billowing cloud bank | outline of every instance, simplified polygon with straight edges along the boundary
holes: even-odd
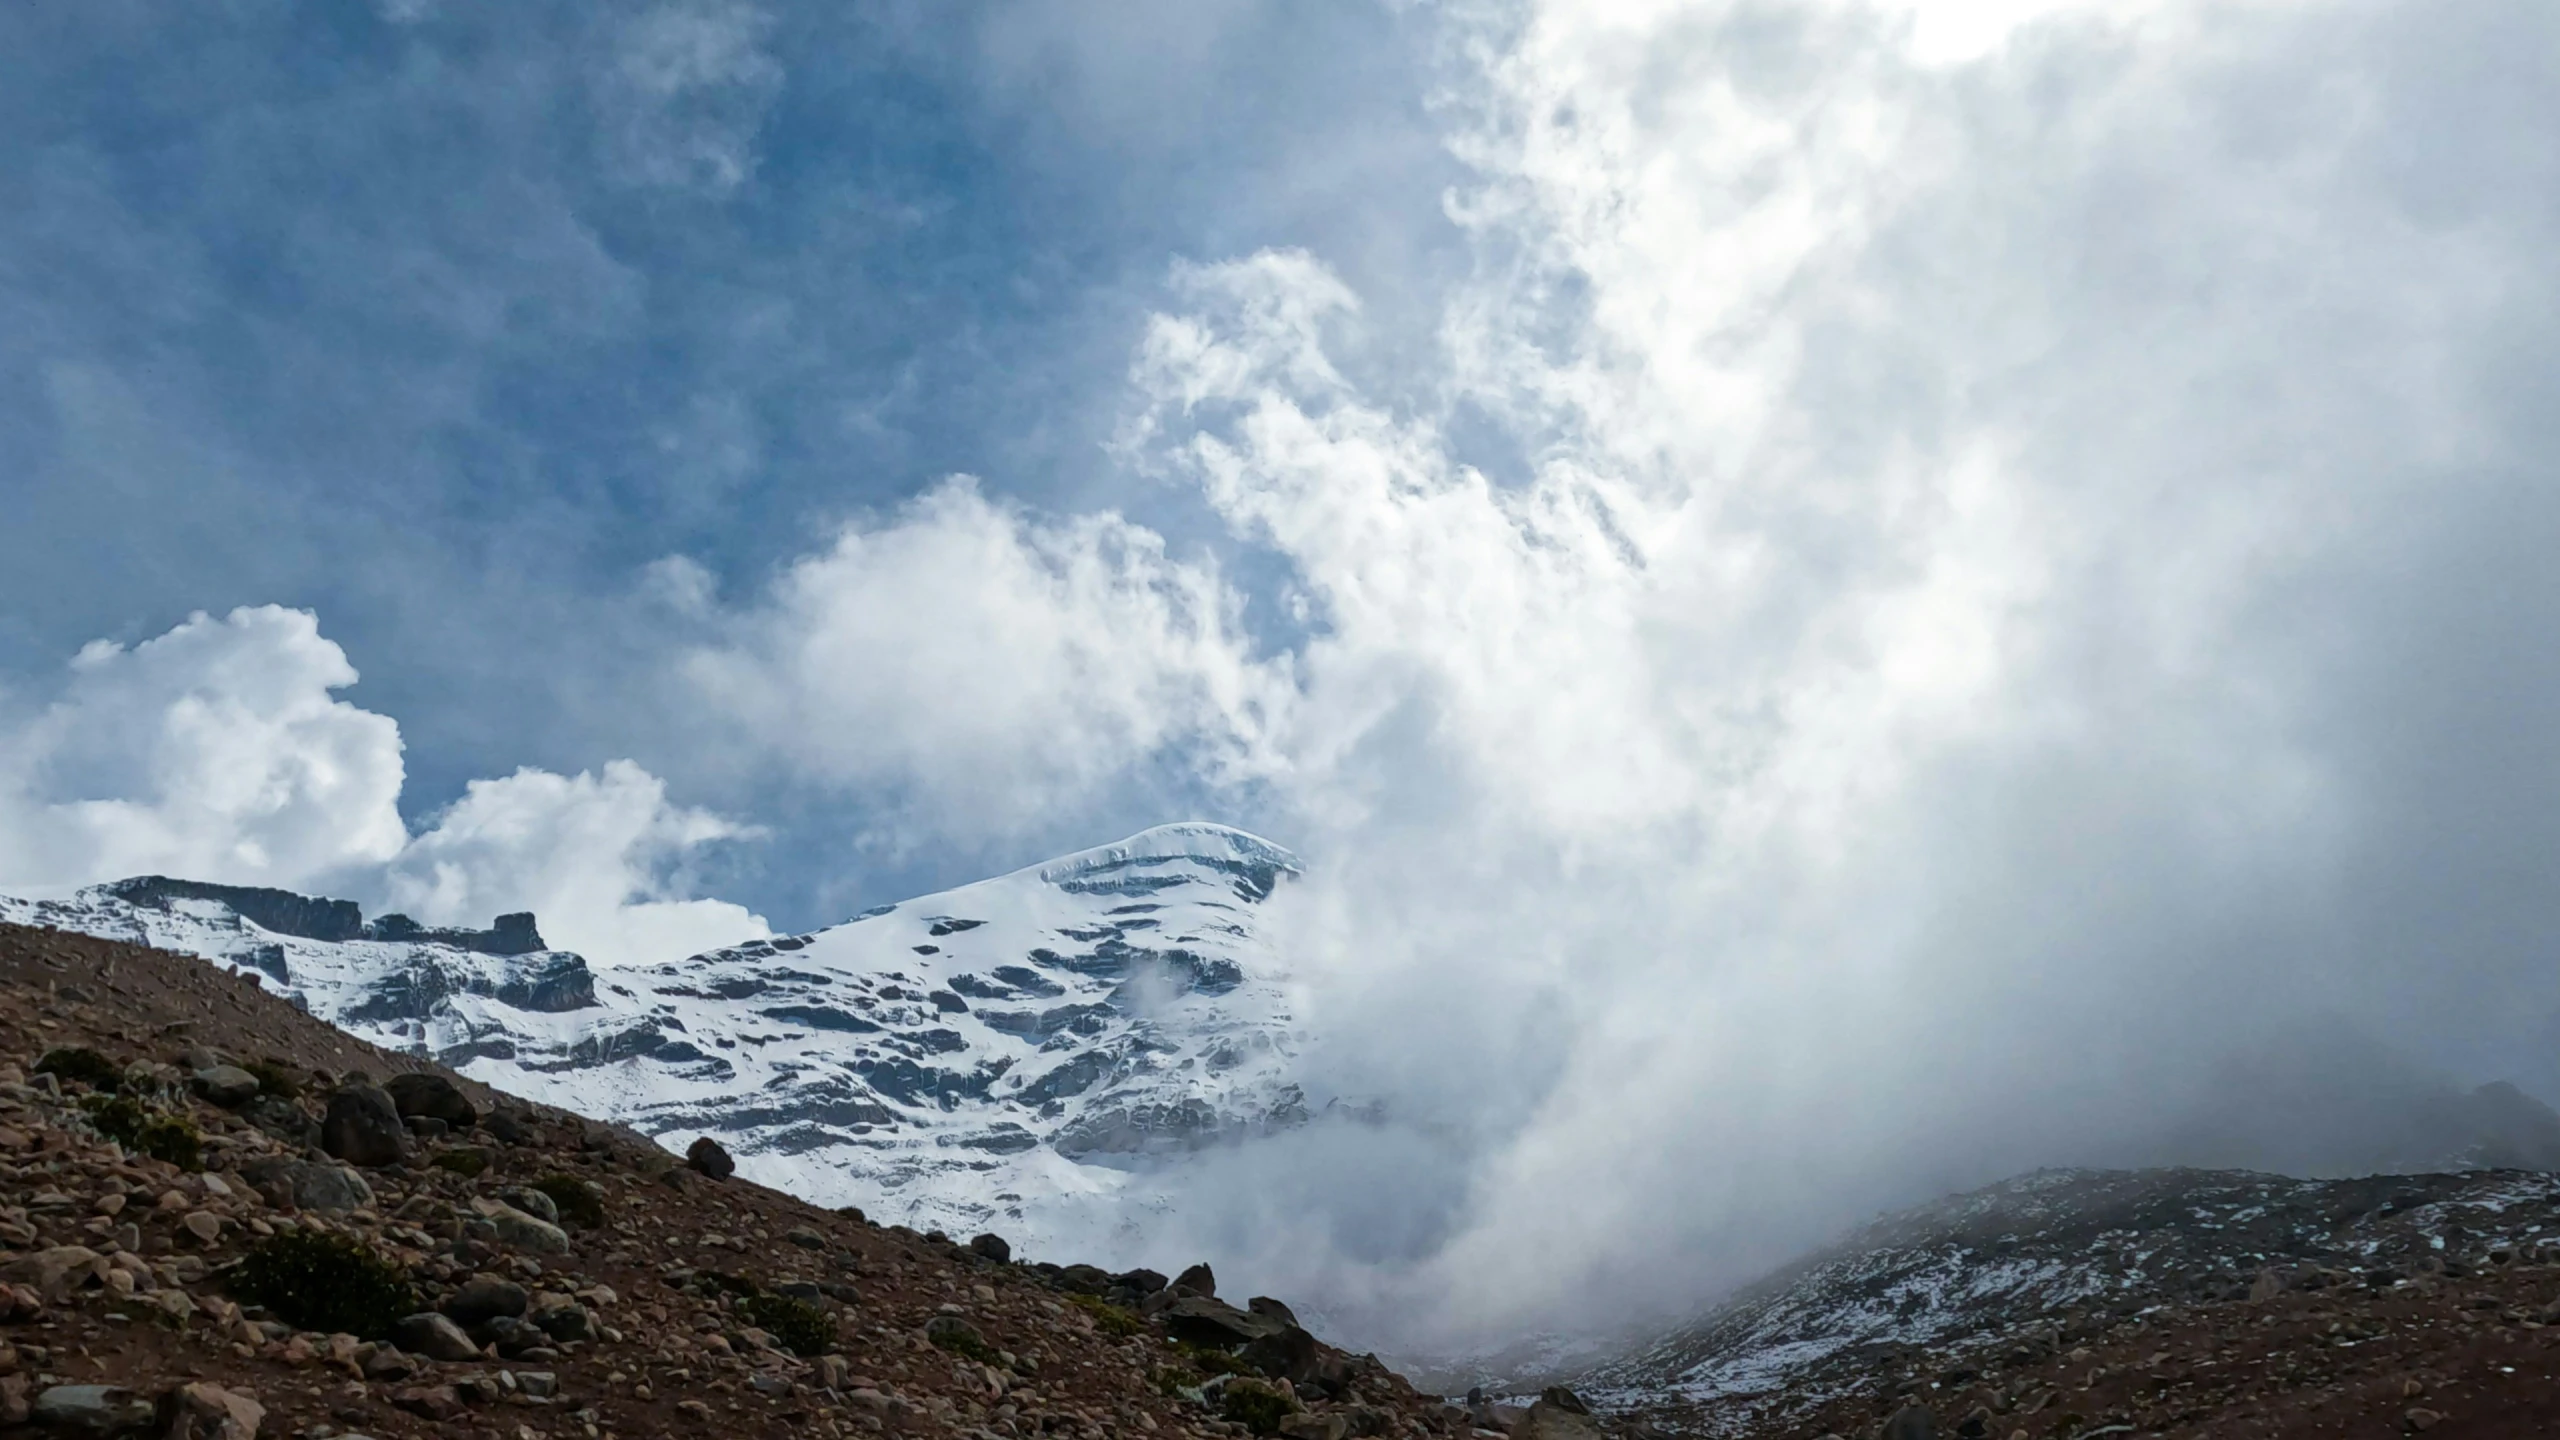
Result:
[[[1240,558],[1223,572],[1168,551],[1123,515],[1042,522],[955,490],[857,527],[795,569],[689,672],[816,778],[949,797],[908,823],[984,826],[986,788],[1049,806],[1146,767],[1184,762],[1314,862],[1296,917],[1341,1087],[1387,1096],[1420,1139],[1318,1141],[1199,1197],[1201,1237],[1292,1285],[1462,1333],[1673,1305],[1877,1204],[2031,1163],[2161,1155],[2227,1059],[2330,1023],[2373,1030],[2449,1071],[2553,1081],[2554,717],[2551,440],[2555,20],[2524,4],[1997,7],[1987,10],[1553,4],[1461,7],[1446,17],[1445,122],[1477,181],[1448,200],[1474,254],[1432,337],[1378,336],[1323,256],[1283,250],[1187,268],[1138,355],[1124,459],[1206,502]]]
[[[2224,1105],[2224,1063],[2363,1031],[2456,1076],[2560,1091],[2559,943],[2560,735],[2560,488],[2552,485],[2560,12],[2521,0],[1873,5],[1524,1],[1433,12],[1463,269],[1397,278],[1287,247],[1182,264],[1133,358],[1116,508],[1048,515],[962,480],[836,527],[742,600],[678,558],[654,573],[686,625],[666,660],[668,705],[732,775],[762,768],[909,843],[981,853],[1106,813],[1130,792],[1181,794],[1292,844],[1311,864],[1282,907],[1333,1087],[1385,1101],[1388,1127],[1334,1126],[1207,1162],[1180,1222],[1246,1286],[1317,1299],[1364,1333],[1418,1346],[1672,1310],[1875,1207],[2037,1163],[2176,1156],[2184,1117]],[[69,883],[142,868],[279,884],[345,883],[444,921],[529,905],[561,942],[665,954],[761,923],[691,895],[686,860],[738,827],[678,805],[637,765],[482,781],[416,836],[400,824],[393,725],[333,697],[353,673],[307,617],[266,609],[90,652],[0,731],[0,881]],[[777,93],[747,7],[678,7],[696,19],[630,62],[631,136],[699,110],[709,137],[630,183],[711,197],[756,183],[751,119]]]
[[[626,760],[569,778],[531,769],[476,783],[422,834],[410,835],[397,808],[404,774],[397,723],[333,696],[359,676],[311,613],[266,605],[192,617],[166,634],[129,648],[101,641],[82,650],[58,694],[0,725],[0,886],[49,891],[143,872],[355,896],[432,924],[483,924],[500,911],[535,910],[549,942],[608,964],[675,958],[765,932],[763,922],[736,905],[681,897],[681,868],[690,851],[740,833],[729,821],[667,803],[662,784]]]

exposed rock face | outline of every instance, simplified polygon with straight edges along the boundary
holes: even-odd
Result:
[[[308,897],[276,889],[223,885],[157,876],[146,876],[117,881],[99,888],[133,905],[165,911],[180,899],[215,902],[272,933],[332,943],[360,938],[363,930],[361,908],[352,901]]]
[[[443,944],[464,950],[499,956],[528,955],[548,949],[538,932],[535,914],[528,912],[499,915],[488,930],[423,927],[404,914],[386,914],[364,928],[365,938],[394,942]]]

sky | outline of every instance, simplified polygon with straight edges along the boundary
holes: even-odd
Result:
[[[1340,1303],[1511,1331],[1688,1298],[1876,1206],[2040,1163],[2150,1156],[2239,1059],[2373,1042],[2448,1084],[2505,1077],[2560,1098],[2560,664],[2559,488],[2560,13],[2530,0],[1908,0],[804,5],[735,3],[151,7],[101,2],[0,15],[0,885],[51,888],[147,870],[322,890],[452,923],[522,907],[605,965],[817,924],[1178,818],[1241,824],[1305,856],[1286,916],[1330,1077],[1392,1103],[1429,1142],[1235,1162],[1202,1232]]]

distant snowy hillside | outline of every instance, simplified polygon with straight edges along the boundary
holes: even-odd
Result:
[[[1226,826],[1185,823],[865,915],[814,933],[759,941],[664,965],[592,972],[580,956],[542,948],[533,916],[506,916],[490,931],[425,931],[393,915],[365,925],[353,904],[150,877],[87,889],[67,901],[0,900],[0,919],[153,944],[257,972],[315,1014],[377,1043],[434,1056],[491,1084],[683,1143],[709,1133],[733,1150],[747,1174],[823,1203],[852,1203],[919,1228],[1000,1225],[1022,1238],[1108,1227],[1121,1201],[1144,1210],[1144,1170],[1164,1156],[1301,1125],[1309,1115],[1290,1071],[1297,1047],[1287,970],[1256,924],[1267,901],[1299,868],[1288,851]]]

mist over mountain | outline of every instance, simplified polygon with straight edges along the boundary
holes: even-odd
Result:
[[[741,1154],[809,1187],[903,1184],[946,1222],[1071,1195],[1339,1319],[1330,1332],[1452,1357],[1673,1323],[1872,1219],[2044,1167],[2261,1166],[2307,1176],[2535,1159],[2560,1082],[2558,568],[2560,10],[2528,0],[1697,0],[871,6],[749,0],[384,2],[311,17],[280,7],[16,7],[0,31],[0,891],[88,925],[206,924],[201,944],[381,1036],[675,1127],[736,1099]],[[1159,856],[1198,908],[1042,880],[1093,843],[1191,817],[1294,858],[1263,899],[1227,895],[1218,845]]]

